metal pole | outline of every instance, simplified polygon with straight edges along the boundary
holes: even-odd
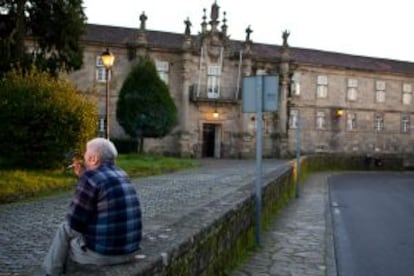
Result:
[[[300,195],[300,190],[299,192],[300,186],[301,164],[300,165],[301,154],[301,132],[302,124],[300,116],[298,116],[298,125],[296,129],[296,169],[297,174],[296,181],[296,197],[297,199]]]
[[[109,68],[106,68],[106,129],[105,138],[108,139],[110,138],[110,106],[109,108],[110,103],[109,84]]]
[[[256,85],[256,100],[257,98],[256,105],[256,170],[255,193],[255,205],[256,223],[255,221],[256,229],[256,244],[260,246],[261,240],[261,204],[262,206],[261,197],[262,175],[262,114],[263,80],[263,76],[258,76]]]

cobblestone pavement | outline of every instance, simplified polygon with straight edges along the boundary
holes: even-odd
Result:
[[[246,183],[254,180],[255,172],[255,160],[215,160],[201,160],[202,167],[170,174],[137,179],[134,180],[142,205],[143,213],[144,235],[152,231],[169,225],[194,209],[235,190]],[[0,276],[23,275],[42,262],[57,227],[64,219],[72,193],[44,198],[29,202],[0,205]],[[263,173],[267,173],[287,164],[287,161],[273,160],[263,160]]]
[[[299,198],[293,201],[284,209],[280,213],[278,217],[262,237],[261,248],[256,252],[242,265],[235,270],[231,275],[234,276],[318,276],[327,275],[332,276],[336,275],[336,270],[333,255],[333,246],[330,219],[327,206],[328,202],[328,190],[326,182],[327,174],[314,174],[303,185]]]

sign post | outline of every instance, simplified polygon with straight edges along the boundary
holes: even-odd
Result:
[[[256,113],[256,174],[254,191],[255,197],[255,230],[256,244],[260,246],[261,240],[261,219],[262,197],[262,121],[262,111],[277,111],[278,101],[278,77],[274,76],[258,75],[259,76],[245,77],[243,81],[242,97],[243,101],[242,106],[244,113]]]
[[[301,119],[302,118],[298,117],[298,124],[296,130],[296,176],[296,198],[298,198],[300,194],[300,190],[299,192],[300,186],[301,165],[301,163],[300,165],[301,153],[301,140],[302,124]]]

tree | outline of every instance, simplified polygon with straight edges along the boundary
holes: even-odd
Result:
[[[143,146],[144,138],[160,138],[166,136],[176,124],[177,120],[177,110],[174,102],[170,95],[167,85],[159,78],[154,62],[148,56],[141,56],[136,64],[131,70],[121,88],[117,104],[117,120],[123,128],[126,133],[132,137],[137,139],[140,147],[139,152],[143,152]]]
[[[0,76],[18,64],[20,68],[29,70],[33,62],[40,70],[49,72],[52,74],[57,75],[59,71],[69,71],[80,69],[83,61],[83,52],[79,42],[81,35],[85,32],[86,17],[83,11],[82,0],[50,0],[46,1],[42,0],[0,0]],[[25,48],[25,41],[30,38],[33,42],[29,48]]]

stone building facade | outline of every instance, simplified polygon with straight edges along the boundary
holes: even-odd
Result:
[[[143,13],[140,17],[140,27],[136,29],[97,25],[89,25],[82,41],[84,48],[84,67],[69,76],[80,88],[97,96],[101,117],[105,118],[105,71],[98,56],[107,47],[115,54],[115,63],[111,71],[109,83],[110,98],[111,138],[128,138],[116,121],[115,110],[118,92],[131,67],[143,53],[154,58],[160,77],[167,83],[179,113],[178,124],[170,135],[162,139],[146,139],[145,151],[185,156],[225,158],[236,158],[254,156],[256,123],[255,113],[242,113],[242,77],[263,74],[279,76],[278,111],[264,113],[261,119],[263,124],[263,156],[268,157],[282,157],[294,154],[298,144],[305,153],[325,152],[366,154],[372,152],[397,153],[411,153],[414,147],[414,132],[410,130],[414,118],[413,109],[414,63],[358,56],[292,47],[288,45],[289,32],[282,33],[282,45],[271,45],[252,42],[250,26],[246,30],[245,41],[230,40],[225,12],[220,19],[219,8],[216,2],[211,6],[209,18],[205,8],[201,23],[201,32],[195,35],[191,34],[191,22],[186,19],[182,34],[147,30],[146,25],[147,16]]]

